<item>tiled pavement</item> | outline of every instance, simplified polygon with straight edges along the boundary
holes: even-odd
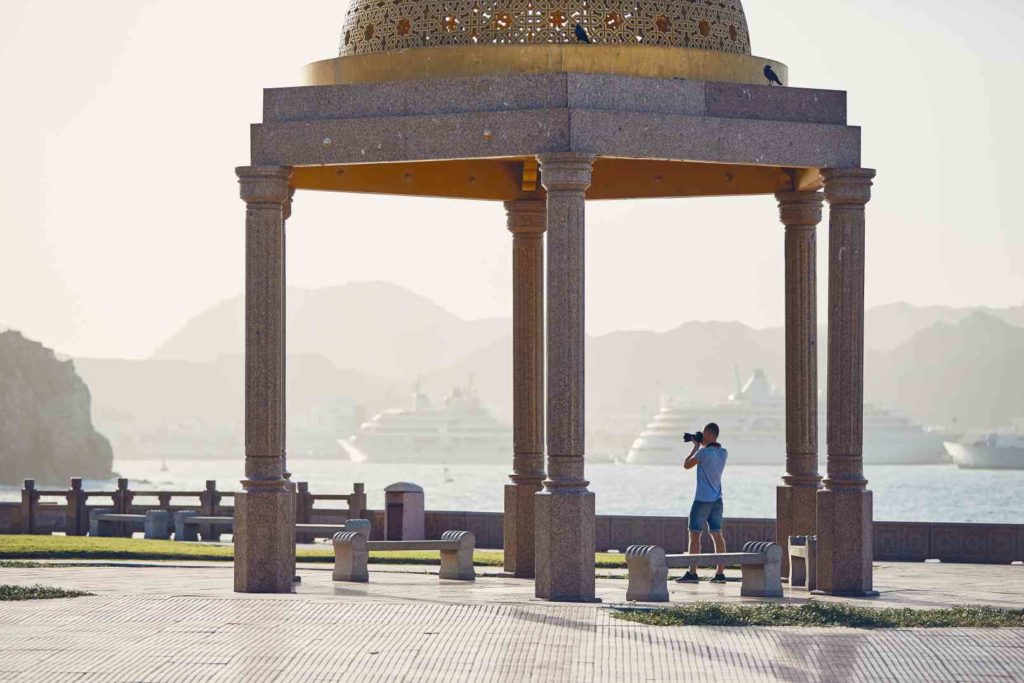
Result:
[[[487,575],[471,585],[440,581],[434,576],[371,565],[370,585],[334,585],[325,566],[302,568],[303,582],[295,595],[273,596],[236,595],[230,591],[230,566],[193,564],[181,566],[118,566],[0,569],[0,583],[55,585],[97,592],[92,598],[0,604],[0,681],[572,681],[787,680],[1024,680],[1024,629],[883,630],[673,627],[651,627],[615,620],[606,606],[624,600],[625,581],[613,578],[598,580],[603,605],[549,604],[533,600],[531,583]],[[876,576],[883,595],[871,605],[933,606],[968,602],[1020,607],[1024,590],[1024,567],[983,567],[897,564],[879,566]],[[673,586],[673,602],[702,598],[738,602],[738,584],[718,586]]]

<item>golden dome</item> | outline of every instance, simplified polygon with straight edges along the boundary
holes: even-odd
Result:
[[[354,84],[414,79],[552,73],[585,73],[757,84],[765,84],[764,67],[771,66],[784,85],[789,82],[786,64],[752,55],[748,28],[741,0],[503,0],[352,0],[345,17],[338,57],[306,65],[303,76],[306,85]],[[583,44],[575,34],[577,25],[583,28],[592,44]]]
[[[496,45],[573,44],[578,42],[574,30],[577,23],[581,24],[595,45],[615,45],[661,46],[748,55],[751,51],[745,14],[740,0],[537,0],[453,0],[352,0],[345,17],[339,53],[343,57],[418,48],[463,45]]]

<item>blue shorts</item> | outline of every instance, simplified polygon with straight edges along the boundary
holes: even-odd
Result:
[[[721,532],[722,528],[723,514],[723,502],[720,497],[717,501],[711,502],[694,501],[691,508],[688,520],[688,527],[690,532],[703,532],[706,526],[710,532]]]

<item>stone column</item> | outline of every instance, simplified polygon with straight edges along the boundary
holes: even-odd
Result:
[[[788,535],[813,535],[816,531],[816,492],[820,487],[821,477],[818,472],[817,333],[816,270],[816,229],[822,215],[823,193],[800,191],[777,193],[781,221],[785,227],[785,317],[786,471],[782,486],[777,487],[777,542],[784,548],[783,573],[788,576]]]
[[[504,507],[504,569],[518,577],[531,578],[535,576],[535,494],[541,490],[545,475],[544,456],[544,252],[543,234],[546,228],[546,206],[543,200],[506,201],[507,225],[513,236],[513,469],[510,477],[511,483],[505,486]]]
[[[284,304],[284,206],[289,197],[290,167],[241,167],[237,169],[242,199],[246,202],[246,250],[245,477],[242,491],[235,495],[234,530],[235,559],[234,566],[235,591],[250,593],[291,593],[294,573],[294,499],[284,475]]]
[[[536,597],[549,600],[588,601],[595,599],[595,498],[584,478],[584,267],[585,193],[591,182],[593,156],[575,153],[540,155],[541,181],[547,193],[547,230],[548,262],[547,299],[547,475],[543,490],[536,495]]]
[[[872,496],[863,473],[863,415],[865,206],[869,199],[874,171],[866,169],[830,169],[824,171],[826,200],[830,203],[829,254],[827,421],[828,462],[824,489],[817,491],[818,545],[817,584],[820,592],[838,595],[873,595],[872,572]]]
[[[286,269],[287,221],[291,218],[295,187],[289,187],[287,198],[282,208],[282,219],[283,223],[281,243],[281,264],[282,294],[281,299],[283,328],[286,332],[282,334],[280,347],[281,359],[281,371],[283,380],[280,404],[281,424],[287,426],[286,399],[287,378],[286,323],[287,311],[286,292],[287,280]],[[291,474],[289,470],[287,456],[287,440],[286,429],[281,429],[283,460],[283,478],[291,482]],[[293,485],[292,490],[296,490]]]
[[[287,314],[286,290],[287,284],[287,259],[286,255],[287,235],[287,221],[291,218],[295,187],[289,187],[287,198],[282,207],[282,219],[281,266],[282,292],[281,301],[283,330],[280,347],[281,363],[282,387],[280,406],[281,424],[285,427],[281,428],[281,441],[283,478],[288,482],[288,486],[297,504],[299,499],[297,485],[292,480],[291,473],[288,466],[286,429],[287,423],[286,397],[287,389],[287,352],[286,348],[287,330],[286,320]],[[296,536],[293,532],[293,566],[295,566],[297,555]],[[296,573],[292,581],[297,583],[301,581],[301,577]]]

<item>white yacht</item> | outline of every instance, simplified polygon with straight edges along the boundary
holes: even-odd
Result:
[[[371,462],[432,463],[443,464],[466,463],[488,464],[493,463],[511,464],[513,443],[511,427],[499,422],[481,405],[471,381],[465,389],[455,388],[441,406],[434,407],[418,387],[414,393],[412,407],[391,409],[380,413],[361,425],[353,436],[338,441],[344,454],[353,462]]]
[[[946,442],[944,446],[958,468],[971,469],[1024,469],[1024,417],[1014,421],[1013,427],[992,432],[970,431],[958,440]]]
[[[679,406],[670,398],[663,398],[661,409],[634,442],[626,458],[628,464],[663,464],[676,465],[682,463],[692,446],[683,442],[683,433],[699,430],[709,421],[716,421],[723,430],[721,441],[729,451],[731,464],[783,465],[785,461],[785,399],[769,382],[763,370],[758,369],[742,388],[720,405]],[[932,464],[946,461],[940,436],[928,433],[899,415],[864,404],[864,463],[869,464]],[[827,456],[825,422],[823,411],[819,410],[819,463],[823,472]]]

